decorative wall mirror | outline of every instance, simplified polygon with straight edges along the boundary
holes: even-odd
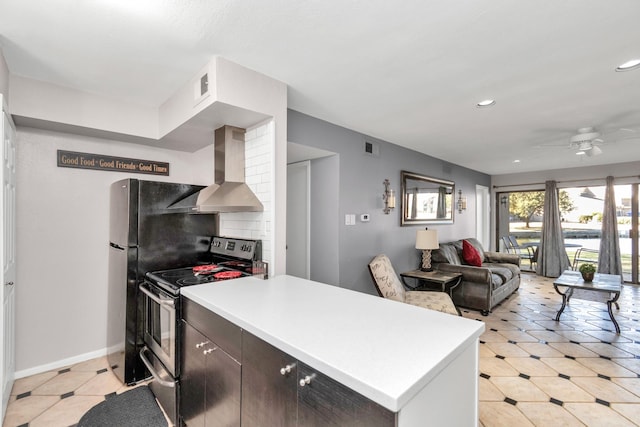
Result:
[[[455,188],[454,182],[429,177],[405,171],[401,171],[401,181],[402,195],[401,202],[402,214],[401,225],[404,226],[418,224],[436,224],[453,223],[454,200]]]

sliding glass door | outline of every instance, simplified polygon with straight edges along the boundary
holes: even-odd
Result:
[[[567,253],[572,264],[580,250],[579,259],[596,257],[600,247],[605,186],[591,186],[589,187],[568,187],[559,189],[559,197],[563,232]],[[497,239],[498,247],[505,251],[503,236],[514,236],[519,244],[534,245],[540,238],[543,216],[544,191],[525,191],[523,192],[505,192],[497,193]],[[627,282],[638,283],[638,222],[638,184],[615,185],[615,195],[617,211],[617,223],[624,278]]]

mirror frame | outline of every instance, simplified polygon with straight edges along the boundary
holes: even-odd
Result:
[[[451,224],[454,222],[455,202],[455,182],[431,177],[430,177],[406,171],[401,171],[401,226],[419,225],[428,224]],[[450,215],[445,218],[439,218],[429,219],[421,218],[415,219],[411,218],[407,215],[408,211],[408,197],[411,195],[407,193],[407,180],[414,180],[443,185],[451,188],[451,210]]]

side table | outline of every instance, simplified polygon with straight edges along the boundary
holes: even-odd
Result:
[[[436,270],[426,272],[419,269],[405,272],[400,274],[403,283],[411,290],[417,291],[427,289],[432,289],[428,284],[441,286],[441,291],[448,293],[452,298],[452,290],[460,284],[462,280],[462,274],[458,273],[443,272]],[[406,281],[406,279],[411,279],[418,284],[413,286]]]

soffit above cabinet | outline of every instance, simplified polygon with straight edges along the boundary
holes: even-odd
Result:
[[[286,114],[286,85],[221,58],[214,58],[170,98],[158,107],[129,104],[104,97],[17,76],[12,76],[10,88],[12,99],[10,110],[17,125],[34,128],[134,143],[188,152],[193,152],[212,144],[214,130],[224,125],[229,125],[242,128],[250,128],[282,112],[271,107],[275,105]],[[198,88],[203,75],[207,76],[208,83],[206,92],[203,97]]]

